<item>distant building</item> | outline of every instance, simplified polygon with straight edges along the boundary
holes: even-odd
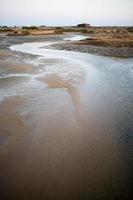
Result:
[[[90,26],[90,24],[84,23],[82,24],[78,24],[77,27],[82,28],[89,28]]]
[[[40,28],[45,28],[46,26],[45,25],[41,25]]]
[[[47,27],[44,25],[39,26],[40,29],[45,29]]]

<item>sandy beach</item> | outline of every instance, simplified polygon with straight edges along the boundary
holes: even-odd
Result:
[[[13,200],[17,199],[21,200],[37,200],[41,199],[52,200],[88,200],[106,199],[113,200],[124,200],[131,199],[132,187],[132,169],[133,169],[131,133],[132,122],[131,120],[133,116],[132,109],[132,59],[112,58],[102,56],[92,55],[93,52],[100,55],[124,57],[132,57],[133,49],[124,47],[120,49],[114,48],[100,47],[88,46],[63,41],[64,35],[53,35],[49,36],[18,36],[14,37],[10,36],[1,36],[0,47],[0,199]],[[25,51],[32,51],[31,46],[22,47],[21,44],[26,43],[46,43],[49,42],[59,42],[47,47],[36,48],[39,52],[30,54]],[[19,44],[20,51],[11,51],[8,47]],[[67,52],[56,52],[57,49],[64,50],[71,50]],[[72,51],[92,53],[90,54],[81,54]],[[118,78],[120,73],[122,78]],[[69,37],[74,36],[70,34]],[[41,55],[45,52],[44,56]]]

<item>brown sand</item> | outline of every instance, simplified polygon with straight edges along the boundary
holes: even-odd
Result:
[[[120,193],[124,188],[125,180],[120,170],[123,165],[120,160],[113,138],[104,134],[100,134],[90,126],[89,131],[85,120],[83,120],[80,108],[75,112],[70,110],[72,103],[71,98],[63,92],[53,92],[52,96],[53,96],[55,105],[49,104],[49,112],[47,114],[47,104],[45,107],[45,101],[50,101],[51,95],[47,94],[43,100],[32,96],[32,98],[28,97],[28,101],[23,98],[13,97],[6,100],[0,105],[0,128],[1,144],[0,158],[1,168],[0,172],[1,180],[1,192],[3,199],[36,199],[84,199],[84,195],[87,198],[95,199],[100,195],[104,199],[113,199],[114,195],[119,197]],[[26,107],[31,105],[36,100],[41,110],[37,110],[33,112],[18,112],[18,110],[22,110]],[[79,117],[79,109],[81,113]],[[122,180],[124,184],[120,184]],[[57,109],[56,112],[53,110]]]
[[[22,64],[21,62],[7,61],[0,61],[1,70],[5,71],[5,72],[18,74],[21,73],[30,73],[28,72],[33,73],[37,72],[35,73],[37,73],[38,69],[33,66],[34,65],[26,64]]]
[[[86,96],[82,88],[72,88],[67,82],[63,82],[61,78],[56,75],[52,75],[42,79],[37,79],[38,83],[42,84],[46,82],[49,87],[40,91],[35,90],[28,92],[23,96],[16,96],[4,99],[0,104],[0,196],[2,200],[17,200],[40,200],[44,199],[49,200],[77,200],[88,199],[92,200],[101,199],[107,199],[111,200],[116,199],[128,199],[127,194],[127,178],[124,173],[126,167],[121,158],[114,133],[117,132],[106,120],[102,120],[102,115],[99,119],[93,112],[93,109],[86,104]],[[0,64],[1,68],[17,73],[34,72],[34,67],[20,63],[1,61]],[[6,84],[6,87],[10,87],[12,80],[17,82],[17,86],[23,81],[27,86],[30,80],[25,78],[20,79],[14,78],[7,83],[3,82],[2,87]]]
[[[70,199],[74,200],[88,198],[97,200],[98,196],[103,199],[112,199],[115,197],[121,198],[121,194],[125,200],[126,198],[126,192],[121,192],[125,189],[126,179],[122,173],[123,169],[123,165],[115,142],[115,138],[102,132],[103,128],[98,121],[96,122],[98,127],[94,128],[93,120],[92,116],[86,117],[82,103],[82,98],[79,92],[71,90],[71,95],[65,90],[60,87],[67,88],[67,85],[62,85],[61,80],[55,79],[54,84],[48,81],[50,86],[54,89],[48,89],[45,93],[40,94],[32,93],[24,97],[12,97],[7,99],[0,104],[0,134],[1,142],[0,161],[1,191],[2,199],[15,199],[15,198],[24,200],[29,199],[33,200],[42,199],[51,199],[66,200]],[[59,87],[60,89],[55,89]]]

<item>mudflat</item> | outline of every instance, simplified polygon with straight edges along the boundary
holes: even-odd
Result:
[[[0,56],[0,161],[0,198],[12,200],[16,199],[25,200],[29,199],[34,200],[42,199],[57,200],[108,199],[112,200],[115,199],[123,200],[131,199],[132,191],[132,166],[133,162],[132,157],[132,149],[131,134],[132,120],[133,115],[132,110],[132,59],[109,58],[91,55],[70,53],[65,52],[66,57],[60,58],[54,56],[49,58],[16,51],[10,51],[9,46],[19,43],[57,41],[61,42],[65,36],[61,35],[52,36],[24,36],[16,37],[2,36]],[[86,68],[82,68],[85,59]],[[57,56],[62,53],[57,51]],[[68,58],[68,55],[73,57]]]

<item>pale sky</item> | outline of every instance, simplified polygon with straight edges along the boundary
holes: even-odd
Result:
[[[10,25],[8,26],[17,25],[51,25],[55,26],[64,25],[75,25],[78,23],[86,22],[92,25],[133,25],[133,0],[0,0],[0,25]]]

